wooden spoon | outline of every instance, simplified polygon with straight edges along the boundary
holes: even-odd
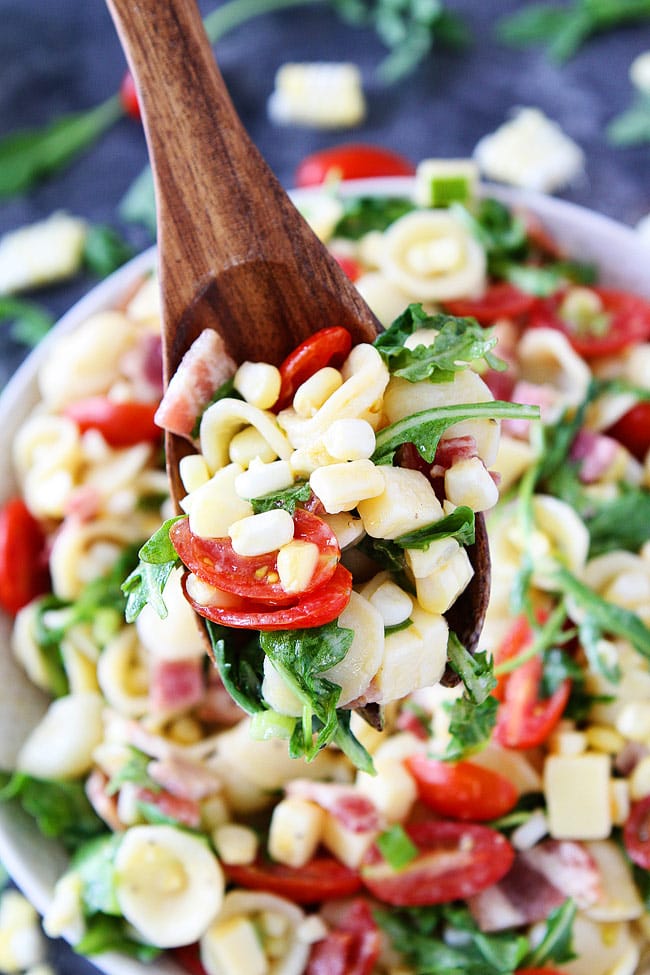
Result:
[[[279,364],[292,349],[317,329],[342,324],[352,333],[353,343],[372,342],[381,326],[336,262],[303,219],[247,135],[229,97],[194,0],[107,0],[136,84],[156,187],[159,262],[162,297],[164,378],[167,384],[188,348],[204,328],[216,331],[226,352],[237,362],[249,360]],[[472,599],[462,601],[460,637],[474,649],[483,621],[489,588],[489,560],[486,543],[474,547],[475,580]],[[179,460],[191,449],[184,439],[169,435],[166,444],[170,491],[176,503],[185,495],[178,473]]]

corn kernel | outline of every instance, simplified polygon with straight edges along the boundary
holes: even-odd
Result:
[[[320,408],[335,391],[341,387],[343,380],[340,372],[332,367],[325,367],[316,372],[312,376],[299,386],[294,396],[293,403],[293,408],[298,415],[305,418],[312,418]]]
[[[560,305],[559,310],[560,317],[579,331],[585,328],[589,328],[603,311],[603,304],[599,295],[592,289],[580,286],[568,288]]]
[[[610,783],[610,805],[613,825],[622,826],[629,816],[631,805],[629,784],[626,779],[612,779]]]
[[[376,444],[375,432],[367,420],[348,418],[336,420],[323,436],[323,444],[332,457],[342,461],[350,461],[370,458],[374,452]]]
[[[256,556],[275,551],[285,545],[293,539],[294,525],[291,515],[285,509],[273,509],[262,513],[243,518],[231,524],[228,533],[231,539],[233,549],[238,554],[244,556]]]
[[[646,756],[637,763],[629,777],[630,798],[634,801],[644,798],[650,794],[650,756]]]
[[[392,581],[386,581],[381,584],[369,598],[370,602],[378,609],[387,627],[398,625],[408,619],[413,609],[413,601],[409,595]]]
[[[258,498],[271,493],[284,490],[293,484],[293,475],[288,460],[279,460],[269,463],[264,463],[256,458],[251,461],[247,470],[237,476],[234,483],[236,492],[241,498],[248,499]]]
[[[606,725],[590,725],[585,731],[588,748],[599,751],[612,755],[616,755],[623,747],[625,743],[625,738],[615,729]]]
[[[256,859],[258,847],[258,838],[256,834],[251,828],[235,823],[224,823],[215,828],[212,837],[217,853],[223,862],[229,864],[250,864]]]
[[[280,548],[277,558],[277,569],[282,588],[289,593],[297,593],[306,590],[310,583],[319,560],[319,549],[315,543],[301,540],[293,540]]]
[[[623,736],[633,741],[642,742],[650,740],[650,703],[642,701],[630,701],[623,706],[616,720],[616,729]]]
[[[467,505],[477,512],[485,511],[494,506],[498,500],[499,494],[498,488],[479,456],[455,462],[446,472],[444,480],[446,496],[456,505]]]
[[[230,464],[220,470],[206,483],[186,496],[181,502],[181,506],[189,515],[190,528],[193,533],[202,537],[222,537],[226,535],[229,527],[233,522],[252,514],[252,508],[249,502],[242,499],[236,494],[234,485],[236,477],[242,472],[242,468],[235,464]]]
[[[324,823],[324,812],[320,807],[313,803],[298,797],[289,797],[281,801],[274,809],[271,820],[268,845],[269,853],[274,860],[295,868],[304,866],[313,856],[321,840]]]
[[[229,447],[229,458],[232,463],[238,464],[243,468],[247,467],[253,459],[258,459],[264,463],[270,463],[276,459],[277,455],[268,442],[255,427],[249,426],[236,433],[231,439]]]
[[[315,471],[310,476],[310,485],[314,493],[319,499],[328,513],[333,514],[350,510],[362,502],[375,498],[384,491],[384,480],[381,470],[368,459],[333,464]]]
[[[211,478],[204,458],[199,454],[193,454],[185,457],[181,458],[179,465],[179,473],[184,489],[188,494],[197,489],[207,482]]]
[[[246,361],[238,367],[233,380],[233,386],[248,403],[260,409],[269,409],[276,403],[279,394],[281,385],[281,376],[278,368],[268,363]]]

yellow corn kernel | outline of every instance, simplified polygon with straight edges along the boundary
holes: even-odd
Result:
[[[650,703],[643,700],[637,701],[630,701],[623,706],[616,720],[616,730],[624,737],[641,743],[650,739]]]
[[[280,581],[284,590],[289,593],[296,593],[301,592],[308,588],[317,565],[319,557],[319,550],[317,545],[311,542],[300,540],[293,540],[280,548],[277,558],[277,568]]]
[[[240,497],[247,499],[259,498],[271,493],[284,490],[293,484],[293,474],[288,461],[284,460],[279,460],[268,463],[264,463],[255,457],[250,463],[249,468],[235,479],[235,490]]]
[[[628,818],[631,805],[629,784],[626,779],[612,779],[610,783],[610,805],[613,825],[622,826]]]
[[[279,394],[281,383],[281,376],[278,368],[268,363],[246,361],[240,365],[235,374],[233,382],[233,386],[248,403],[260,409],[269,409],[276,403]]]
[[[341,387],[343,380],[340,372],[332,367],[324,367],[316,372],[299,387],[294,396],[293,403],[293,408],[298,415],[305,418],[312,418],[320,408],[335,391]]]
[[[589,726],[585,731],[586,740],[588,748],[598,751],[604,752],[611,755],[616,755],[623,747],[625,743],[625,739],[617,730],[610,726],[606,725],[594,725]]]
[[[298,797],[288,797],[279,802],[273,812],[270,825],[268,845],[269,854],[274,860],[292,867],[302,867],[312,858],[321,840],[325,813],[320,807],[313,803]]]
[[[179,472],[182,484],[185,490],[188,494],[200,487],[210,479],[210,475],[204,458],[199,454],[193,454],[182,458],[179,464]]]
[[[365,459],[334,464],[318,469],[311,474],[309,483],[314,493],[319,499],[328,513],[333,514],[353,509],[360,503],[376,497],[384,492],[384,479],[381,470],[369,460]]]
[[[397,625],[408,619],[413,609],[413,600],[404,590],[388,579],[380,585],[368,599],[380,613],[384,621],[384,625],[388,627]]]
[[[323,444],[331,456],[341,461],[350,461],[370,458],[374,452],[376,444],[375,434],[373,428],[367,421],[362,419],[347,418],[336,420],[323,436]]]
[[[285,545],[293,539],[294,525],[291,515],[285,509],[273,509],[268,511],[246,517],[231,524],[228,533],[231,539],[233,548],[236,553],[243,556],[256,556],[275,551]]]
[[[240,824],[227,822],[217,826],[213,832],[212,837],[217,853],[223,862],[229,864],[250,864],[256,859],[259,842],[257,835],[252,829]]]
[[[446,497],[453,503],[457,505],[466,505],[478,512],[484,511],[493,507],[499,499],[499,489],[479,457],[457,461],[446,471],[444,480]]]
[[[222,537],[226,535],[231,524],[252,514],[252,508],[249,502],[244,500],[237,495],[234,485],[236,477],[244,470],[237,464],[230,464],[220,470],[206,483],[186,496],[181,502],[181,506],[189,515],[190,528],[193,533],[202,537]]]
[[[634,801],[644,798],[650,794],[650,756],[646,756],[637,763],[629,777],[630,798]]]
[[[236,433],[230,441],[229,450],[229,458],[231,462],[238,464],[243,468],[248,467],[252,460],[257,459],[264,463],[269,463],[275,460],[278,456],[268,442],[255,427],[249,426]]]
[[[188,745],[195,744],[201,740],[203,736],[202,729],[200,723],[193,718],[186,715],[173,721],[169,729],[169,737],[174,741],[182,745]]]

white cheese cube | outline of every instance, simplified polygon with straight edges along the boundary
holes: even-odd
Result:
[[[644,798],[650,794],[650,756],[644,756],[635,766],[629,777],[629,782],[630,796],[632,800],[636,801]]]
[[[243,556],[257,556],[275,551],[288,543],[293,539],[294,529],[293,517],[284,509],[273,509],[268,511],[246,517],[231,524],[228,533],[231,539],[233,548],[236,553]]]
[[[236,478],[244,471],[240,464],[230,464],[218,471],[209,481],[186,496],[181,502],[182,509],[189,514],[189,523],[191,531],[196,535],[203,537],[225,537],[231,524],[254,513],[249,502],[239,497],[235,489]]]
[[[442,518],[442,508],[431,485],[425,476],[418,471],[382,465],[376,468],[383,481],[383,490],[370,499],[360,501],[357,507],[365,529],[371,537],[393,539],[405,533],[428,525]]]
[[[54,283],[74,275],[80,267],[87,230],[85,222],[60,211],[42,221],[18,229],[4,235],[0,241],[0,294],[9,294]]]
[[[348,604],[338,618],[338,625],[343,628],[350,628],[354,634],[352,642],[344,658],[332,667],[322,673],[324,677],[341,687],[341,692],[338,705],[343,706],[357,699],[367,688],[377,671],[384,655],[384,621],[377,609],[365,598],[353,590]]]
[[[476,163],[468,159],[425,159],[418,164],[416,172],[415,199],[418,204],[427,207],[445,207],[454,202],[469,203],[475,197],[479,175]]]
[[[278,368],[268,363],[246,361],[240,365],[235,374],[233,381],[234,387],[247,402],[260,409],[270,409],[275,403],[279,395],[281,384],[281,376]]]
[[[335,857],[351,869],[355,869],[359,867],[366,853],[377,837],[377,830],[356,832],[344,826],[339,819],[330,813],[325,812],[323,824],[322,843]]]
[[[361,519],[354,516],[346,512],[342,512],[337,514],[323,516],[323,520],[327,523],[334,533],[337,539],[339,546],[342,551],[349,547],[354,545],[363,537],[365,533]]]
[[[522,474],[531,466],[535,459],[535,452],[533,448],[527,441],[501,434],[497,456],[493,466],[500,476],[499,490],[502,495],[518,481]]]
[[[313,856],[320,842],[324,824],[324,811],[314,803],[298,797],[289,797],[280,801],[273,811],[269,832],[268,847],[270,856],[276,861],[297,868],[304,866]]]
[[[287,684],[275,668],[269,658],[265,656],[263,664],[264,677],[262,683],[262,696],[271,709],[280,714],[296,717],[301,715],[303,710],[303,703]]]
[[[212,924],[201,938],[201,956],[204,967],[209,971],[218,972],[222,975],[262,975],[268,975],[269,965],[266,955],[262,947],[253,922],[244,916],[240,915]]]
[[[210,474],[206,463],[201,454],[191,454],[181,458],[179,465],[179,472],[182,483],[185,490],[188,494],[207,483],[210,479]]]
[[[373,699],[381,704],[400,699],[412,691],[435,684],[440,680],[446,663],[448,626],[443,616],[431,614],[414,605],[410,617],[414,620],[411,626],[385,637],[384,652],[381,664],[372,683]]]
[[[445,473],[444,481],[446,497],[455,505],[467,505],[476,512],[480,512],[488,510],[494,506],[498,500],[500,491],[479,456],[458,461],[451,466]]]
[[[365,459],[333,464],[316,470],[311,474],[309,482],[313,492],[319,499],[328,513],[333,514],[348,511],[369,499],[375,498],[384,491],[384,480],[381,469],[373,464],[370,460]]]
[[[609,756],[601,753],[586,753],[576,756],[548,755],[544,768],[544,792],[546,800],[550,835],[557,839],[603,839],[609,836],[612,826],[609,787],[611,762]]]
[[[212,836],[217,853],[223,862],[229,864],[250,864],[255,860],[259,844],[258,837],[254,830],[241,824],[227,822],[217,826],[214,830]]]
[[[350,461],[370,458],[374,452],[376,444],[375,432],[372,427],[366,420],[349,418],[336,420],[323,436],[323,443],[330,454],[335,458],[342,461]]]
[[[401,761],[396,759],[385,761],[379,766],[375,763],[377,772],[374,776],[361,772],[357,773],[356,786],[360,793],[368,797],[387,821],[393,823],[404,821],[410,812],[411,808],[417,797],[417,788],[414,778],[409,774]]]
[[[290,124],[322,129],[347,128],[359,125],[364,119],[366,110],[360,71],[354,63],[319,62],[305,63],[288,63],[281,66],[275,76],[275,88],[268,101],[268,113],[272,121],[281,124]]]

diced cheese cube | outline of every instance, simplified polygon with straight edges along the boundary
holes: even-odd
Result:
[[[382,762],[381,766],[376,766],[377,774],[373,776],[362,772],[357,773],[356,785],[360,793],[368,797],[387,821],[392,823],[404,821],[409,813],[411,808],[417,797],[417,787],[413,778],[407,771],[402,762],[396,759]]]
[[[548,755],[544,768],[544,792],[546,800],[550,835],[557,839],[603,839],[609,836],[612,826],[609,788],[611,762],[609,756],[601,753],[584,753],[577,756]]]
[[[298,797],[288,797],[279,802],[273,812],[270,825],[268,845],[269,854],[274,860],[295,868],[303,867],[313,856],[320,842],[324,824],[324,810],[314,803]]]
[[[350,595],[350,600],[339,616],[338,623],[340,627],[352,629],[354,635],[352,642],[343,659],[321,675],[342,688],[338,704],[343,707],[363,694],[377,672],[384,654],[384,622],[380,613],[369,601],[353,590]]]
[[[378,832],[374,830],[356,832],[344,826],[339,819],[330,813],[325,812],[323,824],[322,843],[334,856],[351,869],[355,869],[359,867],[366,853],[375,840]]]
[[[288,63],[281,66],[275,76],[275,88],[268,102],[268,112],[272,121],[281,124],[290,124],[325,129],[354,127],[363,121],[366,109],[359,68],[353,63],[314,62],[310,63]]]
[[[478,179],[478,167],[472,159],[425,159],[418,164],[416,172],[415,197],[417,204],[428,207],[444,207],[456,202],[466,204],[471,202],[476,194]]]
[[[644,798],[650,795],[650,756],[645,756],[636,764],[629,777],[629,786],[631,799],[636,801]]]
[[[255,860],[259,843],[257,835],[254,830],[241,824],[226,822],[216,827],[213,833],[213,839],[216,850],[221,860],[228,864],[250,864]]]
[[[442,508],[430,483],[424,475],[418,471],[395,467],[381,466],[376,468],[383,480],[383,490],[374,497],[361,501],[357,506],[366,532],[372,537],[391,539],[439,520],[443,516]]]
[[[201,954],[204,966],[209,971],[217,971],[224,975],[264,975],[269,972],[269,964],[252,921],[243,916],[237,916],[221,921],[216,920],[201,938]]]
[[[518,481],[522,474],[531,466],[535,459],[535,452],[533,448],[527,441],[512,437],[502,433],[496,459],[494,463],[494,468],[500,475],[499,491],[503,494],[514,484]]]
[[[373,464],[368,458],[341,463],[332,464],[326,467],[317,469],[311,474],[309,483],[314,493],[319,499],[328,513],[333,514],[351,510],[362,502],[375,498],[384,491],[384,481],[381,469]]]
[[[385,636],[383,660],[372,682],[373,699],[382,704],[399,699],[414,690],[433,685],[439,681],[445,668],[448,634],[448,626],[443,616],[426,612],[414,605],[411,613],[412,625],[400,631]]]
[[[221,469],[207,482],[185,497],[181,502],[182,509],[189,514],[190,529],[196,535],[203,537],[223,537],[227,535],[229,527],[234,522],[253,514],[253,509],[249,502],[239,497],[235,489],[236,478],[244,471],[240,464],[230,464]]]
[[[44,220],[5,234],[0,241],[0,294],[13,293],[46,285],[72,276],[80,267],[87,230],[85,221],[60,212]]]
[[[323,516],[323,520],[327,523],[334,533],[337,539],[340,549],[343,550],[354,545],[363,537],[365,533],[361,519],[355,517],[347,512],[343,512],[336,514]]]
[[[413,607],[413,599],[403,590],[392,581],[388,580],[381,584],[369,598],[370,601],[381,614],[386,627],[394,626],[406,621],[409,617]]]

